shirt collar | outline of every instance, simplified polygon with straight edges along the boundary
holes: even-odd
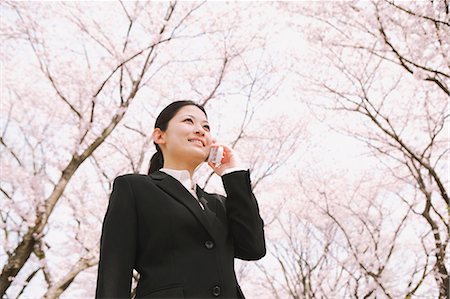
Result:
[[[164,172],[170,175],[179,181],[186,189],[191,190],[195,190],[196,184],[197,182],[196,173],[194,170],[193,178],[190,177],[190,175],[189,171],[185,170],[178,170],[167,168],[161,168],[160,171]]]

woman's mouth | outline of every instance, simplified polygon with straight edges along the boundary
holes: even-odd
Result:
[[[189,142],[197,144],[203,147],[205,146],[203,142],[204,141],[202,141],[199,139],[194,138],[192,139],[188,139]]]

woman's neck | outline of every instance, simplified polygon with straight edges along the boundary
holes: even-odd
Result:
[[[194,173],[198,166],[199,165],[197,165],[190,163],[179,163],[181,162],[174,163],[170,161],[164,161],[164,163],[163,167],[166,168],[177,170],[187,170],[189,173],[191,178],[192,178]]]

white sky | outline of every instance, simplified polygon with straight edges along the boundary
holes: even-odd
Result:
[[[312,110],[305,104],[305,100],[312,101],[311,94],[304,91],[308,83],[299,81],[296,70],[305,69],[312,72],[316,71],[312,61],[308,61],[308,57],[315,51],[314,44],[309,44],[296,27],[286,21],[286,16],[275,10],[267,3],[263,3],[259,8],[240,12],[248,17],[245,29],[238,34],[260,30],[267,34],[267,42],[263,50],[254,52],[272,62],[277,74],[268,84],[276,82],[279,78],[282,83],[277,93],[269,100],[259,107],[250,128],[261,131],[265,127],[277,122],[305,126],[299,144],[288,163],[278,171],[272,180],[282,182],[288,187],[296,179],[294,175],[300,173],[329,176],[342,176],[344,180],[356,180],[372,172],[379,163],[371,157],[368,149],[361,143],[350,137],[336,131],[338,126],[350,125],[357,120],[350,117],[344,117],[331,111],[327,112],[316,108]],[[16,65],[2,59],[1,66],[1,104],[2,113],[0,119],[3,127],[6,114],[6,102],[11,101],[5,89],[5,84],[12,84],[24,77],[28,83],[34,75],[27,73],[34,60],[29,51],[18,44],[12,43],[5,47],[11,48],[18,53],[14,57]],[[239,123],[243,116],[230,95],[228,102],[211,102],[209,115],[211,124],[221,140],[229,140],[233,138],[228,127]],[[62,49],[68,41],[77,42],[76,37],[66,33],[72,31],[74,27],[69,27],[56,16],[51,15],[47,21],[54,24],[54,35],[64,37],[64,39],[53,39],[50,47]],[[95,17],[109,25],[106,31],[114,31],[114,13],[108,10],[108,1],[88,3],[93,7],[91,12]],[[73,298],[77,296],[84,296],[83,282],[95,278],[96,269],[92,268],[76,279],[73,286],[62,297]],[[263,212],[270,213],[272,208],[269,203],[277,192],[271,193],[261,191],[273,186],[258,186],[261,190],[259,197]],[[255,285],[252,280],[242,281],[244,292],[250,298],[261,298],[261,287]],[[31,299],[32,294],[42,287],[42,277],[32,281],[33,285],[26,290]],[[54,245],[61,245],[65,231],[55,229],[52,236]],[[211,11],[220,10],[230,4],[214,1],[205,5]],[[2,10],[2,18],[9,18],[10,11]],[[139,118],[140,109],[136,108],[134,115],[126,116]],[[208,19],[208,13],[199,13],[198,18]],[[62,206],[57,217],[66,217]],[[217,19],[218,23],[227,24],[227,18]],[[175,94],[179,89],[167,90],[168,95]],[[49,105],[46,98],[42,98],[42,106]],[[137,123],[146,125],[149,121],[140,119]],[[300,17],[295,20],[296,25],[302,25]],[[234,5],[248,5],[243,0]],[[199,50],[207,47],[202,44],[197,44]],[[189,85],[185,82],[186,86],[175,86],[181,90]],[[60,263],[55,256],[54,265]],[[82,51],[75,46],[70,48]],[[5,257],[0,257],[2,263]],[[212,78],[206,78],[204,82]],[[142,105],[136,103],[136,107]],[[85,166],[87,170],[91,166]],[[244,157],[248,154],[243,152]]]

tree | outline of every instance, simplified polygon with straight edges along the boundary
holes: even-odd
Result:
[[[45,126],[39,137],[25,128],[23,123],[11,116],[14,106],[11,100],[9,108],[10,114],[4,127],[2,139],[3,148],[15,158],[16,167],[20,167],[24,173],[29,175],[28,180],[34,180],[37,188],[53,188],[46,197],[42,192],[31,200],[30,211],[27,215],[11,215],[8,208],[2,218],[7,222],[24,221],[28,226],[16,231],[17,245],[7,252],[8,258],[0,276],[0,292],[3,296],[18,273],[23,267],[33,252],[41,259],[46,257],[41,252],[45,252],[39,246],[43,244],[42,240],[51,215],[71,179],[83,162],[90,157],[112,132],[125,115],[129,106],[142,86],[150,65],[153,63],[157,46],[171,39],[176,31],[169,32],[165,22],[170,21],[175,5],[170,3],[156,38],[139,51],[133,50],[129,54],[127,47],[135,16],[129,18],[129,32],[118,48],[109,47],[98,40],[109,54],[109,64],[114,65],[100,80],[91,85],[91,94],[80,92],[81,85],[73,87],[69,84],[71,77],[64,73],[66,69],[60,68],[52,53],[50,42],[43,37],[43,25],[38,23],[27,6],[9,2],[5,8],[11,14],[15,15],[11,21],[19,23],[19,27],[8,36],[27,43],[33,54],[41,73],[39,79],[45,79],[47,83],[45,87],[55,101],[54,105],[62,110],[70,123],[79,127],[79,131],[72,136],[71,157],[59,165],[61,172],[54,181],[48,178],[49,172],[53,172],[51,157],[43,154],[42,159],[27,159],[30,154],[35,155],[40,151],[46,151],[48,146],[46,132],[50,126]],[[33,99],[21,94],[16,86],[8,86],[10,93],[10,99],[19,102],[20,108],[25,109],[33,104]],[[17,189],[21,188],[12,181],[1,190],[8,200],[8,206],[17,205]],[[18,129],[28,146],[27,150],[18,150],[10,147],[11,136]],[[108,117],[104,118],[106,111],[101,111],[111,94],[118,89],[120,98],[116,101],[114,109],[110,109]],[[88,50],[84,48],[86,56],[84,61],[86,74],[92,70]],[[48,16],[46,9],[56,9],[51,6],[47,7],[33,4],[37,12]],[[51,277],[46,277],[49,287],[53,287]],[[29,192],[24,192],[18,201],[23,201],[23,196],[28,197]],[[130,70],[132,62],[136,68],[136,72]],[[33,173],[26,170],[30,167],[34,167]],[[85,267],[92,266],[92,261],[85,264]],[[116,56],[121,54],[126,58],[120,58]],[[126,15],[127,11],[124,6],[123,11]],[[99,117],[98,112],[105,113]]]
[[[313,92],[327,99],[321,103],[335,113],[348,116],[351,120],[340,124],[333,123],[335,129],[343,131],[363,142],[397,180],[396,192],[392,195],[403,203],[405,211],[410,211],[404,224],[412,228],[416,222],[422,223],[416,241],[422,245],[421,261],[409,276],[411,280],[401,296],[407,298],[416,294],[429,274],[433,275],[436,285],[435,291],[442,299],[448,294],[449,276],[445,261],[448,257],[449,227],[449,203],[446,172],[448,161],[444,158],[448,153],[448,105],[449,93],[448,84],[450,76],[448,51],[450,32],[448,3],[444,1],[422,3],[398,4],[392,1],[376,1],[369,3],[339,3],[329,6],[325,9],[311,6],[300,11],[312,20],[309,35],[310,41],[320,45],[316,50],[322,66],[316,74],[297,72],[315,87]],[[388,297],[393,295],[385,292]]]
[[[178,99],[194,98],[214,111],[233,111],[238,122],[231,135],[223,135],[223,139],[251,145],[253,141],[246,137],[246,132],[256,131],[252,116],[264,102],[273,97],[281,81],[279,74],[262,49],[268,31],[258,29],[263,20],[249,19],[250,10],[239,11],[231,4],[207,5],[203,2],[191,3],[166,2],[162,3],[135,2],[101,3],[30,3],[6,2],[2,4],[2,58],[8,75],[2,87],[2,124],[1,147],[2,154],[1,211],[3,244],[1,254],[0,294],[6,297],[30,294],[56,299],[75,281],[93,269],[97,262],[100,229],[113,177],[125,172],[146,173],[152,145],[149,135],[157,112],[169,102]],[[283,160],[265,164],[254,178],[255,183],[272,174]],[[78,296],[92,296],[92,276],[87,291],[78,290]],[[271,143],[283,153],[292,145],[282,143]],[[218,113],[212,114],[222,122],[227,120]],[[220,22],[216,17],[218,13],[225,16]],[[265,149],[258,148],[257,154]]]

